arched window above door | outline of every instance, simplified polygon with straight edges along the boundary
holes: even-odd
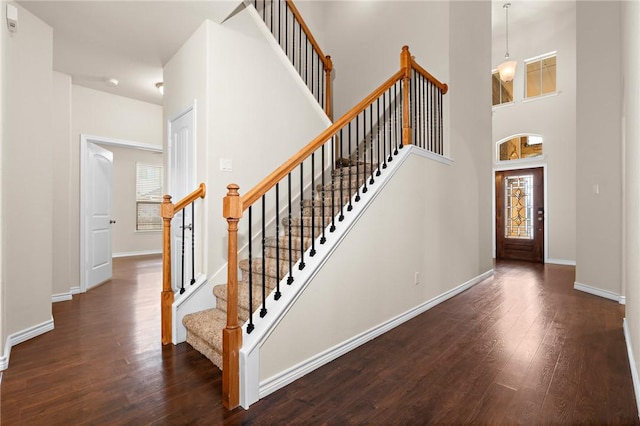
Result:
[[[543,153],[543,138],[539,135],[521,135],[512,136],[497,143],[497,161],[506,161],[517,160],[541,156]]]

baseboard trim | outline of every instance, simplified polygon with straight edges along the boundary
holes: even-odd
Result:
[[[561,265],[574,266],[576,266],[576,261],[574,260],[556,259],[550,258],[545,260],[545,263]]]
[[[623,328],[625,340],[629,362],[631,372],[634,391],[635,398],[637,407],[639,414],[639,420],[640,418],[640,380],[638,371],[637,367],[633,353],[628,325],[626,317],[623,320]]]
[[[616,301],[621,304],[625,304],[626,298],[618,294],[605,290],[597,288],[576,282],[574,282],[574,289],[580,291],[587,293],[604,298]]]
[[[72,294],[70,290],[69,292],[65,293],[56,294],[52,295],[52,303],[56,303],[59,302],[72,300]]]
[[[23,342],[38,336],[54,329],[54,321],[52,316],[49,320],[21,331],[12,334],[8,336],[5,345],[4,355],[0,359],[0,371],[8,369],[9,364],[9,360],[12,347]]]
[[[142,251],[128,252],[112,253],[112,258],[129,257],[136,256],[151,255],[158,254],[162,254],[162,249],[157,249],[159,250],[150,250]]]
[[[381,324],[339,344],[276,375],[261,382],[259,386],[259,399],[263,398],[309,373],[392,329],[443,302],[453,297],[492,276],[493,268],[464,283],[403,313]]]

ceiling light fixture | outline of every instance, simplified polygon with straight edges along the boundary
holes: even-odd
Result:
[[[155,84],[156,89],[157,88],[161,95],[165,94],[164,93],[164,89],[163,82],[159,82]]]
[[[513,81],[515,74],[517,62],[509,59],[508,44],[508,10],[512,3],[507,3],[502,6],[505,10],[506,16],[506,48],[505,61],[498,65],[498,69],[501,80],[505,82]]]

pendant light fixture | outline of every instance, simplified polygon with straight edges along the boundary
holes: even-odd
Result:
[[[507,3],[502,6],[505,10],[506,16],[506,49],[505,60],[497,67],[499,72],[500,78],[502,81],[507,82],[514,80],[517,62],[509,59],[508,44],[508,10],[512,3]]]

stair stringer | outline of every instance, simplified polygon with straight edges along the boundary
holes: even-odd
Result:
[[[353,210],[345,214],[345,219],[336,226],[335,233],[326,232],[327,242],[323,245],[316,242],[316,256],[309,258],[309,250],[305,253],[306,267],[301,271],[294,267],[294,283],[290,286],[286,285],[286,279],[281,282],[282,297],[277,302],[273,300],[273,293],[266,299],[269,312],[264,318],[254,315],[255,330],[250,334],[246,334],[246,325],[243,334],[243,346],[240,352],[241,405],[245,408],[274,391],[290,383],[305,374],[329,362],[337,357],[377,336],[378,334],[367,336],[365,340],[355,339],[356,344],[348,344],[337,352],[317,357],[310,363],[301,368],[295,368],[276,377],[265,380],[260,378],[260,351],[275,329],[286,316],[334,252],[338,248],[373,202],[401,168],[404,162],[414,154],[446,164],[452,164],[451,160],[412,146],[408,146],[401,150],[380,176],[375,177],[375,183],[368,186],[368,192],[361,195],[361,200],[353,203]],[[389,329],[408,319],[407,318],[389,327]]]

